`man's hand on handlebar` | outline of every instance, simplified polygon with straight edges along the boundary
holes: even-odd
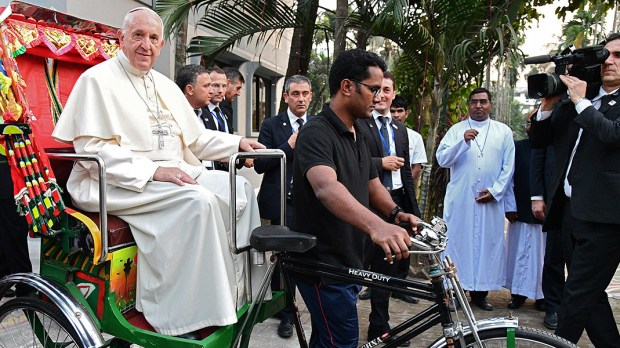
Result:
[[[397,214],[395,220],[395,224],[405,228],[410,236],[414,236],[416,234],[418,225],[422,220],[415,215],[401,212],[401,213]]]
[[[372,242],[382,248],[386,255],[386,261],[392,263],[394,259],[399,260],[409,257],[409,247],[411,246],[411,242],[408,231],[398,225],[386,223],[380,229],[374,230],[371,236]],[[411,226],[417,226],[418,218],[411,214],[401,213],[400,212],[396,217],[395,223],[398,224],[403,222],[407,222],[411,224]],[[413,232],[415,232],[415,227],[410,229]]]

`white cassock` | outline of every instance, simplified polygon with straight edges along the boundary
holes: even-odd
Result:
[[[506,282],[505,287],[511,291],[511,294],[521,295],[535,300],[544,298],[542,290],[542,274],[543,270],[546,241],[546,236],[542,229],[542,224],[531,224],[520,221],[516,221],[508,224],[507,235],[507,249]],[[511,187],[507,192],[505,198],[505,212],[517,212],[517,207],[514,192],[514,180],[511,180]]]
[[[417,164],[423,164],[427,163],[427,159],[426,155],[425,148],[422,136],[417,132],[409,128],[406,128],[408,136],[409,144],[410,165]]]
[[[489,119],[480,122],[468,119],[460,122],[451,127],[440,143],[436,155],[439,165],[450,170],[450,179],[444,201],[444,217],[448,228],[447,235],[449,239],[445,253],[453,259],[458,270],[459,277],[464,289],[477,291],[500,290],[505,283],[506,254],[504,232],[504,195],[509,188],[514,168],[514,144],[510,128],[499,122]],[[488,189],[495,199],[487,203],[475,203],[477,192],[484,188]],[[463,139],[465,131],[472,128],[479,131],[476,141],[471,140],[469,144]]]
[[[98,154],[107,165],[107,205],[109,213],[118,216],[128,223],[138,246],[138,276],[136,307],[159,333],[178,335],[209,326],[223,326],[236,322],[236,308],[244,304],[243,268],[245,256],[231,254],[229,250],[229,173],[205,170],[200,161],[225,159],[237,151],[241,137],[204,129],[180,90],[171,80],[155,71],[139,71],[131,66],[123,53],[88,70],[77,81],[53,134],[59,140],[73,143],[77,153]],[[75,204],[86,211],[98,211],[98,186],[96,165],[80,161],[74,168],[66,185]],[[251,230],[260,225],[258,210],[253,188],[247,180],[237,177],[237,229],[242,239],[247,239]],[[198,185],[186,184],[182,186],[170,182],[152,181],[153,173],[159,166],[179,168],[198,181]]]

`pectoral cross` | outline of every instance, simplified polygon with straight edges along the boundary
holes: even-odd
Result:
[[[164,135],[169,135],[169,131],[167,130],[162,129],[162,127],[159,123],[158,126],[158,130],[153,130],[152,132],[153,134],[158,136],[158,138],[159,148],[162,149],[164,148]]]

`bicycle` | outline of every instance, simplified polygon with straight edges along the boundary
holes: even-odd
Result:
[[[576,347],[573,343],[547,332],[532,328],[519,327],[517,317],[497,318],[476,320],[457,275],[456,268],[448,256],[441,260],[440,255],[447,245],[446,226],[442,219],[436,217],[429,223],[421,222],[418,226],[419,233],[411,239],[414,249],[410,253],[427,255],[429,260],[428,274],[431,283],[414,280],[401,279],[364,270],[335,266],[298,257],[296,253],[307,251],[316,244],[316,237],[292,231],[282,226],[261,226],[252,233],[251,244],[254,249],[263,252],[272,251],[271,262],[266,278],[270,276],[274,266],[279,263],[282,267],[288,306],[294,310],[294,322],[300,346],[304,348],[308,346],[306,340],[295,298],[291,293],[292,284],[291,280],[295,273],[365,286],[374,289],[384,290],[433,302],[429,307],[398,325],[383,335],[363,344],[360,348],[370,348],[386,342],[385,347],[396,347],[406,341],[410,340],[434,326],[441,324],[444,333],[429,348],[451,347],[557,347],[561,348]],[[259,300],[265,293],[267,284],[265,280],[259,294]],[[461,309],[451,314],[450,303]],[[251,334],[251,324],[249,330],[244,331],[247,340]],[[464,322],[458,316],[459,311],[463,314]]]

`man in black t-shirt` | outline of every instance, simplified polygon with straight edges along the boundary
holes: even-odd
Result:
[[[370,118],[380,90],[386,65],[381,58],[370,52],[356,49],[340,53],[330,70],[329,81],[331,102],[323,108],[322,112],[303,127],[297,138],[293,174],[293,192],[295,199],[294,230],[317,235],[317,245],[303,256],[326,263],[353,268],[362,268],[366,235],[386,253],[387,262],[392,262],[393,254],[397,260],[409,257],[410,240],[407,231],[384,220],[369,209],[371,207],[390,222],[408,221],[414,227],[419,220],[413,215],[402,212],[378,178],[363,134],[354,123],[358,119]],[[338,283],[325,279],[297,275],[295,281],[311,315],[312,329],[310,347],[356,347],[358,342],[358,324],[356,300],[360,287],[354,284]]]

